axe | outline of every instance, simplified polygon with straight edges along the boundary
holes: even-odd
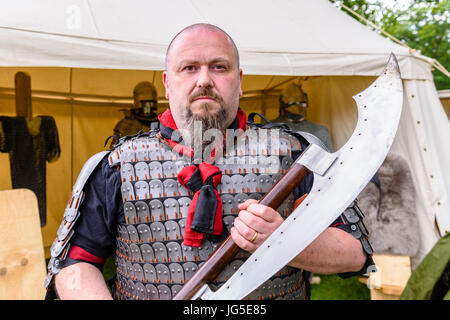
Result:
[[[311,172],[314,176],[313,186],[307,197],[218,290],[212,291],[208,285],[240,250],[230,236],[221,244],[183,287],[173,299],[178,300],[194,299],[211,300],[238,300],[244,298],[287,264],[313,241],[348,207],[367,184],[382,164],[393,142],[397,129],[401,113],[403,100],[403,88],[398,63],[395,56],[391,54],[386,67],[374,83],[366,89],[353,97],[358,107],[358,120],[353,134],[343,147],[333,153],[329,153],[315,144],[310,144],[287,171],[259,202],[274,209],[278,208],[284,200],[303,179]]]

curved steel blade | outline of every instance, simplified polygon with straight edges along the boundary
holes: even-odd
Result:
[[[398,64],[395,57],[392,53],[386,68],[372,85],[362,92],[354,96],[358,109],[358,120],[355,130],[350,138],[343,147],[334,153],[329,155],[336,158],[326,171],[314,171],[314,182],[311,192],[301,204],[280,226],[247,260],[234,274],[231,278],[216,291],[207,290],[201,295],[200,299],[242,299],[263,283],[293,259],[332,223],[350,204],[368,183],[383,162],[390,148],[396,133],[402,108],[403,90]],[[307,165],[307,161],[304,156],[307,151],[296,161]]]

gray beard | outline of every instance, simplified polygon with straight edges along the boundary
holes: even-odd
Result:
[[[203,151],[208,145],[211,145],[211,141],[204,139],[206,130],[213,129],[219,130],[222,134],[222,136],[225,136],[225,125],[227,118],[227,112],[223,106],[221,106],[219,111],[215,114],[207,114],[206,116],[194,115],[189,107],[185,108],[184,116],[185,122],[186,127],[182,131],[183,143],[193,148],[193,143],[201,141],[201,147]],[[205,103],[203,106],[207,111],[208,107],[208,103]]]

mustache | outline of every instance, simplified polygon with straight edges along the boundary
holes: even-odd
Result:
[[[189,102],[191,103],[195,101],[198,97],[207,96],[212,98],[218,102],[220,102],[219,103],[223,101],[222,97],[215,93],[212,89],[208,88],[202,88],[192,94],[189,98]]]

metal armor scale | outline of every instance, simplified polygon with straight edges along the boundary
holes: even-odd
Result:
[[[172,148],[156,137],[135,137],[125,142],[109,155],[110,166],[120,166],[125,218],[127,223],[118,226],[116,258],[117,276],[113,295],[115,299],[171,299],[222,241],[206,237],[198,248],[183,245],[183,238],[188,210],[193,194],[177,181],[177,174],[184,167],[191,164],[189,159],[183,158],[174,152]],[[229,156],[225,156],[214,164],[222,170],[222,182],[217,189],[221,197],[224,227],[229,231],[238,212],[237,205],[250,198],[260,199],[293,162],[292,151],[301,149],[298,139],[285,134],[281,136],[276,150],[266,143],[254,144],[247,142]],[[302,277],[302,270],[289,267],[285,267],[250,295],[246,299],[305,299],[305,283]],[[250,254],[241,250],[223,271],[217,277],[212,285],[218,287],[232,275]],[[287,217],[293,209],[294,199],[292,193],[278,210],[283,217]]]

